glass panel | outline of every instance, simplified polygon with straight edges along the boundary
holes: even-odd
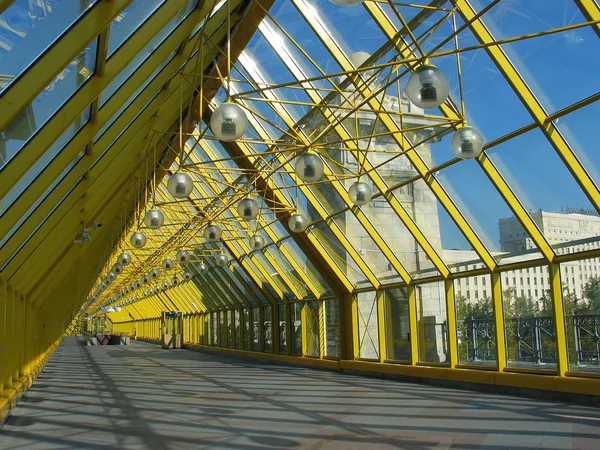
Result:
[[[402,361],[410,361],[411,357],[410,337],[408,296],[406,288],[392,288],[384,290],[385,312],[386,337],[387,341],[387,357],[389,360]]]
[[[306,318],[306,356],[312,356],[319,357],[319,317],[319,301],[312,301],[304,303]]]
[[[340,341],[339,318],[339,301],[336,297],[335,299],[331,299],[323,301],[323,307],[324,321],[325,325],[323,331],[324,335],[323,339],[325,344],[324,355],[328,357],[336,358],[340,358]]]
[[[55,40],[92,6],[98,0],[64,1],[48,0],[41,2],[33,2],[29,0],[17,0],[0,15],[0,21],[3,25],[0,29],[0,66],[2,70],[0,77],[0,93],[19,75],[36,60],[41,53],[54,44]]]
[[[234,313],[235,335],[236,348],[242,348],[243,344],[241,338],[241,332],[242,328],[240,322],[240,310],[235,310]]]
[[[265,351],[272,352],[273,335],[272,330],[272,307],[267,305],[263,307],[264,309],[263,327],[264,327]]]
[[[260,350],[260,336],[259,325],[260,321],[259,312],[259,308],[252,308],[252,315],[253,329],[252,327],[253,333],[252,348],[255,352]]]
[[[286,249],[297,264],[302,268],[304,272],[312,282],[319,292],[323,295],[331,294],[333,292],[330,286],[326,282],[310,260],[301,250],[300,248],[292,238],[288,238],[278,244]]]
[[[234,312],[235,311],[231,310],[230,311],[226,311],[227,327],[227,346],[231,348],[233,347],[233,316]]]
[[[278,305],[279,325],[279,349],[281,354],[286,353],[287,351],[287,340],[286,335],[287,337],[286,331],[287,329],[285,317],[285,309],[283,305]]]
[[[495,366],[497,357],[496,349],[494,316],[492,296],[491,279],[489,275],[482,275],[457,279],[454,280],[458,347],[458,359],[460,364],[477,364]]]
[[[448,361],[448,337],[445,290],[443,281],[416,286],[417,317],[419,356],[419,361],[423,362],[444,363]]]
[[[302,354],[302,327],[301,308],[302,306],[300,302],[290,304],[291,312],[291,324],[292,328],[291,330],[292,346],[291,350],[293,354]]]
[[[377,310],[377,294],[374,290],[373,292],[361,293],[357,294],[358,318],[359,348],[359,358],[378,359],[379,357],[378,313]]]
[[[508,367],[555,370],[556,366],[555,325],[552,304],[546,292],[551,287],[547,267],[537,268],[538,267],[505,272],[502,275],[502,292]]]
[[[140,25],[146,21],[158,7],[166,0],[133,0],[112,22],[109,35],[108,58],[112,55],[118,47],[136,31]]]
[[[575,371],[600,373],[600,257],[564,263],[560,265],[562,291],[566,320],[567,343],[569,366],[569,370]]]
[[[212,340],[211,344],[214,345],[218,345],[218,314],[214,312],[212,312],[210,318],[211,318],[212,330]]]
[[[92,75],[95,65],[97,41],[93,40],[62,72],[58,74],[52,82],[38,95],[36,99],[11,122],[6,129],[0,131],[0,167],[4,166],[25,144],[57,111],[79,87]]]
[[[246,349],[251,349],[250,343],[251,341],[250,327],[249,314],[249,309],[244,309],[243,311],[243,315],[244,339],[244,343],[243,347]]]

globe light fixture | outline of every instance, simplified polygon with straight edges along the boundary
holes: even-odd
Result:
[[[147,227],[151,229],[157,229],[161,227],[164,223],[164,214],[160,210],[156,209],[152,209],[147,211],[144,218],[144,222]]]
[[[218,254],[215,258],[216,265],[220,267],[222,267],[226,266],[228,262],[228,258],[227,255],[223,254]]]
[[[237,207],[237,211],[243,220],[248,221],[254,220],[257,216],[259,212],[259,206],[256,200],[249,198],[245,198],[240,201]]]
[[[158,269],[153,269],[150,273],[150,278],[153,279],[158,279],[160,275],[160,270]]]
[[[349,196],[350,200],[354,205],[361,206],[369,203],[373,195],[371,187],[366,183],[357,181],[350,187],[349,192]]]
[[[171,282],[173,286],[177,286],[179,283],[179,279],[176,275],[175,277],[173,277]]]
[[[320,156],[312,152],[308,151],[296,157],[295,164],[295,172],[298,177],[299,178],[306,183],[311,183],[320,181],[324,172],[324,163]]]
[[[193,189],[193,182],[191,178],[188,174],[181,172],[175,172],[169,179],[167,183],[167,188],[169,192],[173,197],[178,198],[184,198],[188,197],[191,193]]]
[[[184,280],[188,281],[192,279],[193,277],[193,273],[191,271],[187,270],[184,273]]]
[[[410,76],[406,86],[406,94],[411,102],[418,107],[424,109],[431,109],[439,107],[447,98],[449,93],[449,83],[444,73],[439,69],[433,65],[427,63],[418,67]]]
[[[203,262],[199,264],[199,272],[204,275],[208,273],[209,269],[208,265]]]
[[[117,262],[123,266],[126,266],[130,264],[131,262],[131,256],[127,253],[124,253],[120,254],[117,260]]]
[[[171,259],[164,259],[162,263],[162,268],[166,270],[170,270],[173,269],[174,265],[174,261]]]
[[[250,237],[249,241],[249,245],[252,251],[255,251],[260,250],[264,247],[265,243],[265,239],[260,235],[257,234]]]
[[[205,228],[204,233],[204,235],[205,239],[209,242],[215,242],[221,239],[222,230],[216,225],[209,225]]]
[[[137,289],[141,288],[142,284],[143,284],[141,280],[136,280],[135,285],[136,289]]]
[[[453,136],[450,143],[452,151],[458,158],[465,159],[471,159],[477,157],[482,152],[484,143],[481,133],[475,128],[468,126],[463,126],[456,131]]]
[[[190,253],[187,251],[183,250],[179,250],[176,255],[177,262],[181,264],[186,264],[190,261],[191,257]]]
[[[139,249],[144,247],[146,243],[146,239],[145,235],[139,232],[135,232],[130,238],[130,242],[132,246]]]
[[[107,277],[105,278],[109,279],[110,282],[114,281],[118,275],[113,271],[112,270],[107,273]]]
[[[307,229],[308,225],[308,221],[305,215],[301,213],[295,213],[291,215],[288,221],[288,225],[291,231],[297,233],[302,233]]]
[[[363,0],[329,0],[333,3],[340,6],[355,6],[363,3],[365,1]]]
[[[160,285],[158,285],[154,288],[154,292],[157,294],[160,293],[162,289]]]
[[[148,284],[150,279],[148,275],[143,275],[142,279],[142,283],[144,284]]]
[[[243,108],[236,104],[228,101],[222,104],[213,112],[210,123],[211,129],[216,138],[222,141],[229,142],[235,141],[244,135],[248,127],[248,118]]]
[[[112,267],[111,271],[118,275],[122,274],[124,269],[122,265],[119,263],[115,263]]]
[[[170,288],[170,284],[169,282],[165,280],[162,285],[163,289],[166,290]]]

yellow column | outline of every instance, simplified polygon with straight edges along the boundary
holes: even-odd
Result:
[[[565,326],[565,316],[562,293],[562,288],[560,276],[560,264],[550,264],[550,283],[555,325],[556,352],[557,358],[557,375],[564,378],[569,367],[567,351],[567,342]]]
[[[409,323],[410,341],[409,339],[410,350],[410,361],[413,366],[417,364],[419,355],[418,336],[417,308],[416,289],[414,285],[410,285],[407,287],[408,301]]]
[[[457,337],[457,328],[455,304],[455,296],[453,280],[449,279],[445,279],[446,302],[448,330],[448,346],[449,364],[450,368],[454,368],[458,364]]]
[[[6,295],[6,283],[0,279],[0,396],[2,395],[5,385],[5,376],[7,376],[7,352],[6,345],[7,340],[6,309],[7,302]]]
[[[265,352],[265,339],[264,318],[264,308],[265,307],[261,306],[258,308],[259,312],[258,316],[259,334],[259,348],[261,352]]]
[[[293,325],[291,319],[291,305],[288,303],[284,303],[284,318],[286,325],[285,332],[286,330],[286,354],[291,356],[292,350],[292,327]]]
[[[495,272],[491,274],[492,292],[492,298],[494,310],[495,335],[496,341],[497,369],[501,373],[507,366],[507,357],[504,322],[501,277],[500,273]]]
[[[319,358],[323,359],[325,355],[325,319],[324,308],[325,308],[323,300],[318,300],[318,326]]]
[[[384,293],[383,289],[376,292],[377,310],[378,335],[379,355],[379,362],[382,363],[388,359],[387,354],[387,349],[386,340],[387,336],[385,322],[385,316]]]

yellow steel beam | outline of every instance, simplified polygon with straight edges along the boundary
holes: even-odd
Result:
[[[597,185],[578,159],[553,121],[549,120],[548,115],[502,49],[498,46],[488,46],[484,49],[507,81],[540,128],[565,165],[571,173],[596,210],[600,212],[600,192]],[[476,13],[467,0],[452,0],[463,20],[468,23],[471,31],[481,44],[489,44],[494,42],[494,38],[479,17],[475,19]],[[586,10],[593,13],[592,9]]]
[[[569,365],[567,347],[567,341],[565,325],[565,312],[563,300],[563,290],[560,273],[560,264],[550,264],[549,268],[550,276],[550,291],[552,306],[553,310],[556,348],[556,367],[558,376],[564,377],[569,369]]]
[[[0,14],[1,14],[11,6],[15,1],[16,0],[0,0]]]
[[[35,98],[39,93],[43,91],[58,74],[73,61],[78,54],[98,35],[109,26],[114,19],[132,0],[112,0],[97,2],[54,43],[44,52],[31,67],[15,80],[8,90],[0,96],[0,110],[4,112],[0,117],[0,130],[4,130]],[[185,0],[175,0],[184,3]]]
[[[495,336],[497,363],[496,368],[498,372],[502,372],[507,366],[507,358],[505,332],[503,308],[502,286],[500,273],[495,272],[491,274],[492,294],[493,310],[494,316]]]
[[[600,19],[600,7],[595,0],[574,0],[576,4],[580,10],[587,21],[593,21],[598,22]],[[600,24],[596,23],[592,28],[600,39]]]

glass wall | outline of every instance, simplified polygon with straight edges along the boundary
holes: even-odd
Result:
[[[446,363],[448,360],[448,337],[447,320],[445,287],[443,282],[436,282],[416,286],[416,302],[419,356],[419,362],[438,363]]]
[[[387,359],[397,361],[410,361],[411,357],[409,318],[409,308],[407,288],[391,288],[384,290],[385,314]]]
[[[234,313],[235,335],[235,346],[236,348],[240,348],[242,347],[241,336],[241,329],[242,329],[240,325],[240,311],[235,309]]]
[[[278,309],[279,321],[279,345],[280,353],[287,353],[287,336],[286,331],[287,329],[285,315],[285,305],[280,305]]]
[[[306,356],[310,356],[319,357],[320,353],[319,344],[320,335],[319,306],[319,301],[312,301],[304,303],[306,323]]]
[[[242,326],[244,327],[244,346],[242,346],[246,349],[251,349],[250,345],[251,339],[249,315],[249,309],[244,309],[243,312],[243,322],[244,322]]]
[[[259,311],[259,307],[255,308],[252,308],[252,321],[253,325],[252,330],[252,348],[255,352],[260,350],[260,328],[259,324],[260,320]]]
[[[372,291],[373,292],[359,293],[357,297],[358,322],[359,354],[359,358],[375,359],[379,358],[378,314],[377,311],[377,297],[376,292]]]
[[[292,348],[291,350],[293,354],[302,354],[302,330],[301,303],[295,302],[290,305],[291,309],[291,323],[292,331],[291,335],[292,341]]]
[[[272,344],[273,342],[272,325],[272,306],[263,306],[264,314],[263,318],[264,340],[265,343],[264,348],[266,352],[271,352],[273,348]]]
[[[324,356],[335,358],[340,358],[340,341],[339,318],[339,302],[337,298],[323,301],[324,327],[323,332],[324,334],[323,339],[325,344],[324,349]]]

